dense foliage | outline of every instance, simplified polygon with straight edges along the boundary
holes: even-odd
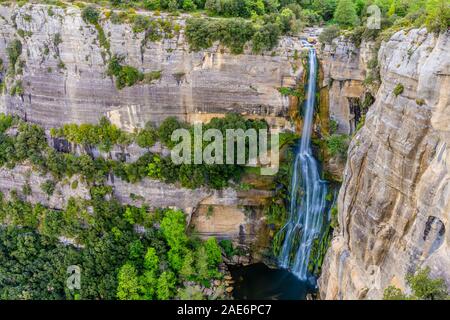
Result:
[[[0,224],[8,222],[8,227],[0,226],[0,299],[116,299],[167,299],[175,297],[177,288],[183,288],[183,280],[208,282],[212,277],[220,277],[216,267],[221,261],[221,251],[213,237],[205,242],[191,240],[185,233],[185,215],[179,210],[158,210],[152,213],[145,207],[139,208],[120,205],[115,199],[107,200],[103,197],[112,190],[104,187],[91,188],[92,200],[70,199],[65,210],[59,211],[46,208],[39,204],[33,205],[22,200],[13,192],[10,200],[0,199]],[[71,264],[81,267],[81,290],[69,290],[66,285],[67,269]],[[136,223],[144,226],[146,231],[139,234],[133,231]],[[194,254],[197,260],[190,259]],[[160,228],[154,227],[160,223]]]
[[[134,183],[148,177],[171,183],[180,183],[182,187],[191,188],[206,186],[217,189],[221,189],[228,186],[231,180],[238,181],[244,169],[244,165],[198,164],[174,164],[170,157],[164,157],[148,152],[132,163],[84,154],[77,156],[71,153],[59,152],[49,146],[43,129],[37,125],[27,123],[9,116],[1,116],[0,126],[4,131],[14,125],[18,130],[17,135],[9,135],[4,132],[0,132],[0,166],[6,165],[12,167],[27,160],[35,167],[45,173],[50,172],[56,181],[78,174],[88,183],[102,183],[112,173],[128,182]],[[135,141],[140,145],[147,148],[152,146],[157,139],[171,148],[176,144],[170,140],[173,130],[180,128],[186,128],[190,133],[192,142],[194,134],[192,126],[181,122],[170,116],[156,129],[149,124],[144,128],[134,133],[127,133],[119,129],[105,118],[101,119],[99,124],[69,124],[57,129],[52,129],[51,133],[53,137],[85,146],[88,150],[98,146],[100,151],[110,151],[115,144],[125,146]],[[258,120],[246,120],[241,116],[234,114],[229,114],[224,118],[213,118],[210,123],[203,126],[203,130],[212,129],[219,129],[225,138],[227,129],[267,129],[266,123]],[[209,144],[204,142],[203,149]],[[50,192],[51,188],[44,188]],[[248,149],[248,140],[245,145]]]

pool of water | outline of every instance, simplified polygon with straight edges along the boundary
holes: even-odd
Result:
[[[308,282],[301,281],[291,273],[283,269],[272,269],[262,263],[259,263],[241,267],[231,266],[229,268],[234,281],[235,281],[233,295],[235,299],[252,300],[305,300],[307,294],[314,292],[314,285]]]

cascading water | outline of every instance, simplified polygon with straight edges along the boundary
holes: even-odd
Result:
[[[299,148],[296,153],[291,182],[290,207],[288,220],[286,224],[280,231],[284,236],[284,241],[280,251],[279,262],[280,266],[289,270],[301,280],[306,280],[308,276],[308,267],[312,246],[316,238],[320,237],[323,228],[327,205],[326,197],[328,188],[327,183],[320,178],[318,165],[312,154],[311,143],[311,137],[315,103],[316,87],[316,51],[311,47],[309,54],[309,76],[307,88],[307,99],[304,105],[304,119],[303,130]]]

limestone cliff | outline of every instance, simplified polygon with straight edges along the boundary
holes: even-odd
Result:
[[[95,27],[84,22],[77,7],[59,8],[54,6],[50,12],[46,5],[26,5],[22,7],[14,6],[0,6],[0,57],[7,68],[8,64],[6,48],[13,39],[19,39],[22,44],[22,53],[19,59],[23,62],[23,74],[15,77],[22,82],[24,94],[12,96],[8,94],[0,96],[0,111],[18,114],[30,121],[38,123],[48,128],[71,122],[79,123],[96,122],[103,115],[108,116],[113,123],[130,130],[149,121],[157,123],[169,116],[176,116],[186,121],[205,120],[215,115],[230,112],[266,117],[280,127],[289,124],[283,119],[288,115],[289,99],[278,92],[277,87],[294,86],[302,64],[295,59],[295,50],[300,48],[298,43],[287,37],[281,39],[279,46],[269,55],[252,55],[249,50],[240,55],[230,54],[228,50],[218,45],[200,52],[191,52],[184,36],[185,14],[175,17],[164,15],[153,18],[167,20],[182,27],[178,33],[156,42],[144,41],[144,32],[134,33],[130,24],[115,24],[105,17],[99,22],[110,45],[110,55],[119,54],[125,57],[125,63],[138,69],[142,72],[161,71],[161,77],[150,84],[139,84],[119,90],[115,86],[112,78],[106,75],[105,53],[100,43],[98,31]]]
[[[325,44],[319,51],[319,59],[323,72],[323,76],[319,79],[320,91],[320,100],[321,106],[326,106],[326,117],[330,119],[335,124],[333,130],[330,134],[350,135],[354,133],[358,125],[365,115],[368,106],[373,103],[372,93],[372,89],[365,85],[365,79],[369,76],[368,64],[374,58],[373,41],[363,41],[358,48],[350,39],[341,36],[333,40],[331,44]],[[324,165],[324,169],[333,180],[341,181],[345,165],[345,160],[342,156],[338,155],[325,160]]]
[[[336,39],[330,44],[325,45],[319,53],[319,57],[324,71],[324,75],[321,87],[326,87],[328,90],[328,97],[330,118],[338,124],[337,133],[348,134],[353,133],[361,116],[360,106],[364,100],[364,96],[367,90],[364,86],[363,83],[367,75],[367,66],[368,62],[372,57],[372,42],[363,42],[360,47],[356,47],[354,43],[342,36]]]
[[[424,266],[431,266],[432,276],[443,277],[450,286],[450,235],[449,231],[450,197],[450,33],[442,34],[438,37],[423,30],[414,29],[408,32],[404,31],[396,32],[389,41],[382,43],[378,57],[381,73],[381,86],[376,96],[376,103],[369,109],[364,127],[356,133],[351,144],[338,203],[340,228],[336,231],[331,247],[326,256],[320,281],[320,291],[322,299],[348,299],[381,298],[384,288],[392,284],[405,289],[405,275]]]

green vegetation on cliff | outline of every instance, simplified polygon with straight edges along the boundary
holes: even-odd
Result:
[[[238,182],[244,169],[244,165],[196,164],[174,164],[170,158],[147,152],[137,160],[131,163],[101,157],[93,157],[87,154],[77,156],[71,153],[59,152],[49,146],[43,129],[37,125],[27,123],[9,116],[1,116],[1,127],[5,131],[11,126],[17,128],[17,134],[11,135],[0,132],[0,166],[5,165],[10,168],[25,161],[29,161],[34,167],[45,173],[50,172],[55,180],[60,180],[64,177],[70,177],[79,173],[88,184],[101,183],[112,173],[127,182],[134,183],[148,177],[170,183],[178,183],[187,188],[195,188],[206,186],[216,189],[221,189],[230,185],[230,181]],[[170,117],[161,124],[158,130],[149,125],[135,133],[127,133],[117,128],[105,118],[101,119],[99,125],[87,124],[68,124],[58,129],[52,129],[50,133],[53,137],[84,146],[89,149],[97,147],[100,151],[109,152],[114,145],[126,146],[135,141],[146,147],[150,147],[150,143],[159,140],[171,148],[175,145],[171,140],[173,129],[182,128],[188,129],[191,135],[191,141],[194,141],[193,127]],[[224,118],[214,118],[209,123],[204,125],[203,130],[212,129],[219,129],[225,137],[226,129],[267,129],[267,123],[257,120],[247,120],[237,114],[229,114]],[[246,146],[246,159],[248,156],[248,140]],[[203,148],[207,146],[205,141]]]
[[[91,189],[92,200],[70,199],[65,210],[60,211],[46,208],[39,204],[34,205],[20,199],[16,194],[12,193],[9,200],[0,197],[0,267],[0,299],[169,299],[178,296],[177,290],[187,290],[183,281],[188,280],[192,283],[208,285],[211,279],[222,277],[217,268],[221,260],[221,251],[215,239],[211,238],[204,242],[188,237],[185,231],[186,225],[184,213],[178,210],[166,209],[151,212],[145,207],[139,208],[121,205],[113,198],[108,201],[105,197],[112,190],[105,187],[96,187]],[[81,288],[72,290],[66,286],[68,266],[79,266],[81,273]],[[135,223],[145,227],[145,231],[138,233],[134,232]]]

